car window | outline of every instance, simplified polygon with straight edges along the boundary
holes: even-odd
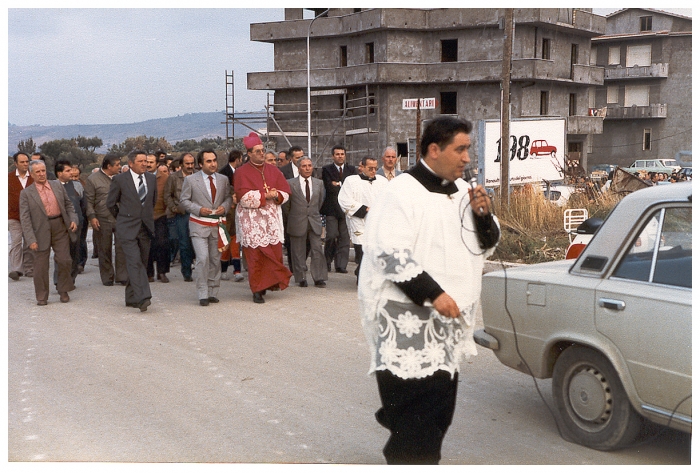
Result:
[[[613,275],[620,278],[683,287],[692,288],[692,207],[673,207],[657,211],[648,221],[633,241]]]

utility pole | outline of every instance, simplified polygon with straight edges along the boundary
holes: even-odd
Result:
[[[415,163],[416,161],[416,165],[420,159],[420,152],[421,130],[421,113],[420,104],[421,100],[420,96],[417,100],[416,126],[416,137],[415,152],[416,158]]]
[[[510,137],[510,93],[511,71],[512,46],[513,38],[513,8],[506,8],[505,13],[504,28],[505,30],[502,65],[501,132],[500,150],[501,158],[500,197],[502,205],[509,205],[509,191],[510,187],[509,170],[510,157],[509,153]]]

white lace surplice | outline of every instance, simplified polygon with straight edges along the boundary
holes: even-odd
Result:
[[[493,249],[485,251],[479,247],[471,211],[468,205],[467,184],[459,179],[456,183],[460,191],[450,196],[430,192],[409,174],[402,174],[393,180],[367,217],[364,250],[358,289],[363,326],[370,346],[371,358],[370,372],[385,369],[404,379],[423,378],[443,369],[453,374],[459,370],[459,361],[477,353],[473,337],[476,310],[481,290],[481,275],[485,259],[492,253]],[[444,318],[427,302],[422,308],[413,303],[394,283],[411,280],[424,271],[430,275],[456,302],[462,314],[458,319]]]
[[[253,248],[262,247],[284,242],[284,233],[281,206],[268,201],[263,201],[261,192],[257,190],[251,190],[244,195],[236,208],[236,222],[237,238],[240,245]],[[283,197],[285,202],[289,198],[288,194],[282,191],[278,191]]]

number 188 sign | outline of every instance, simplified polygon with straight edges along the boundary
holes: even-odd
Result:
[[[548,181],[557,180],[563,178],[557,167],[563,164],[563,157],[565,153],[565,119],[546,119],[542,120],[513,120],[510,124],[510,137],[507,156],[509,167],[510,185],[529,183],[541,183],[543,179]],[[485,186],[490,187],[500,186],[501,168],[501,133],[500,122],[496,121],[484,122],[484,138],[483,155]]]

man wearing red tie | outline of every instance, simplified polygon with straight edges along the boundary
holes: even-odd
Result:
[[[220,253],[229,245],[228,236],[223,230],[226,226],[226,216],[232,204],[230,185],[227,177],[216,172],[218,167],[217,157],[213,149],[207,149],[198,153],[198,161],[201,167],[201,171],[188,176],[184,180],[179,202],[190,216],[189,226],[190,236],[196,259],[194,271],[194,278],[200,305],[207,306],[211,303],[219,303],[218,292],[220,286],[221,274]]]

